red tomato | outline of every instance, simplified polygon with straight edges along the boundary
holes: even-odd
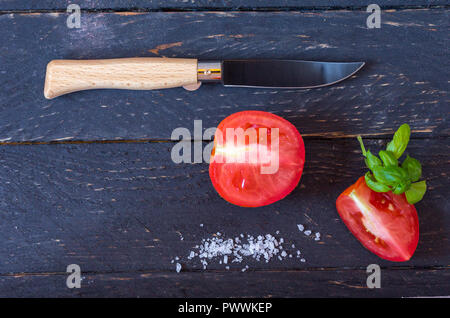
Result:
[[[282,199],[296,187],[302,174],[305,158],[305,152],[303,140],[296,128],[288,121],[271,113],[260,111],[243,111],[231,115],[223,120],[219,125],[216,132],[210,161],[209,172],[212,183],[219,195],[229,202],[244,207],[257,207],[267,205]],[[246,132],[250,132],[243,143],[239,144],[236,137],[229,130],[241,128]],[[256,137],[250,133],[256,130]],[[276,165],[276,155],[279,159]]]
[[[337,199],[336,206],[341,218],[352,233],[366,248],[380,257],[387,260],[400,262],[409,260],[412,256],[417,246],[419,237],[419,226],[417,212],[414,205],[408,203],[404,194],[396,195],[391,192],[379,193],[372,190],[366,185],[365,178],[361,177],[358,181],[343,192]]]

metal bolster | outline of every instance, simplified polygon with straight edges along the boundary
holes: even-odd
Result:
[[[205,82],[216,82],[221,81],[222,77],[222,68],[221,61],[198,61],[197,70],[197,77],[198,81]]]

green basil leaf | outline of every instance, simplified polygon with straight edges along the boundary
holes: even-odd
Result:
[[[401,166],[404,169],[408,172],[409,178],[412,182],[417,182],[420,178],[422,173],[422,169],[421,165],[419,161],[409,156],[407,156],[407,157],[403,162]]]
[[[407,182],[401,182],[393,188],[392,192],[395,194],[401,194],[405,192],[408,188],[411,185]]]
[[[387,166],[398,166],[398,161],[394,153],[390,151],[381,150],[379,153],[379,156],[383,162],[384,165]]]
[[[393,152],[396,158],[400,158],[403,153],[405,150],[408,144],[410,136],[410,127],[408,124],[404,124],[399,127],[399,128],[395,133],[392,141],[388,143],[386,150],[389,151]]]
[[[410,204],[414,204],[420,201],[423,197],[426,191],[426,182],[424,181],[419,181],[421,182],[412,183],[410,187],[405,193],[407,200]]]
[[[366,154],[365,162],[368,168],[371,170],[375,167],[377,166],[381,166],[382,165],[381,161],[378,157],[374,155],[369,151],[367,151]]]
[[[363,156],[366,157],[366,152],[364,144],[361,136],[359,134],[357,137],[358,142],[359,141]]]
[[[365,180],[368,187],[374,191],[377,192],[387,192],[391,190],[392,189],[388,186],[382,183],[380,183],[375,180],[370,172],[367,172],[365,176]]]
[[[374,176],[377,181],[390,186],[396,186],[400,183],[405,182],[409,179],[405,170],[397,166],[386,166],[388,167],[376,166],[372,171]]]
[[[404,152],[409,142],[411,130],[408,124],[402,124],[395,133],[392,140],[388,144],[386,150],[382,150],[378,154],[380,158],[365,149],[361,136],[357,136],[366,165],[371,171],[367,172],[365,176],[365,182],[370,189],[376,192],[386,192],[391,191],[397,195],[405,193],[409,203],[415,203],[421,200],[426,190],[426,185],[425,181],[417,182],[420,178],[422,173],[422,168],[420,163],[415,159],[407,156],[400,167],[398,159]]]

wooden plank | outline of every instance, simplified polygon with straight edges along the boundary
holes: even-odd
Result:
[[[312,136],[338,137],[359,134],[389,134],[402,123],[408,122],[414,130],[429,136],[449,136],[447,99],[449,70],[448,10],[444,9],[387,11],[382,12],[382,28],[367,30],[366,25],[367,12],[358,11],[282,12],[212,12],[167,13],[157,12],[130,15],[125,13],[86,13],[82,15],[81,29],[70,29],[66,27],[67,14],[5,14],[0,16],[0,28],[3,40],[0,44],[0,56],[3,61],[0,71],[0,140],[5,142],[31,140],[45,141],[52,140],[168,139],[175,127],[192,127],[194,119],[202,119],[204,127],[214,127],[225,117],[237,111],[255,109],[274,112],[293,122],[302,133]],[[91,91],[76,93],[48,101],[43,96],[45,66],[51,59],[68,58],[83,59],[96,58],[129,57],[134,56],[196,57],[205,59],[248,58],[291,58],[311,60],[366,61],[368,65],[353,78],[331,87],[312,90],[285,90],[226,88],[216,85],[205,85],[195,92],[187,92],[181,88],[155,91]]]
[[[177,297],[181,298],[190,297],[264,297],[268,298],[277,297],[406,297],[429,296],[448,296],[450,292],[450,287],[449,283],[450,269],[381,269],[381,289],[368,289],[366,283],[367,275],[365,270],[291,271],[251,271],[243,273],[236,271],[229,272],[183,273],[160,273],[160,272],[84,274],[80,289],[70,289],[66,287],[66,279],[68,274],[64,273],[53,274],[0,276],[0,297]]]
[[[202,266],[198,260],[187,260],[189,253],[201,240],[219,232],[226,237],[234,237],[242,233],[254,235],[269,234],[284,238],[289,252],[291,243],[302,251],[305,263],[296,258],[266,263],[252,260],[244,262],[255,270],[284,270],[339,267],[364,268],[372,262],[384,267],[401,266],[437,267],[450,265],[448,237],[450,226],[448,192],[450,181],[448,177],[450,148],[447,142],[437,139],[419,139],[411,141],[408,151],[422,161],[429,190],[424,199],[417,206],[420,222],[420,241],[414,257],[408,262],[399,264],[381,260],[363,248],[342,223],[335,209],[335,201],[338,195],[365,172],[357,141],[353,139],[319,140],[308,138],[306,142],[307,156],[305,170],[300,185],[288,197],[270,206],[252,209],[242,208],[229,204],[219,197],[210,183],[207,164],[174,164],[169,156],[173,143],[168,142],[156,143],[77,144],[0,146],[0,273],[36,273],[65,271],[67,264],[78,263],[85,272],[106,272],[151,270],[174,271],[176,266],[171,262],[177,255],[186,270],[200,270]],[[298,231],[296,224],[302,224],[307,228],[322,233],[321,241],[315,241]],[[366,145],[374,150],[383,145],[387,140],[367,140]],[[224,270],[224,265],[215,260],[208,265],[208,270]],[[231,269],[240,270],[243,264],[232,264]]]
[[[292,9],[319,8],[339,8],[354,7],[359,8],[367,6],[370,2],[365,3],[357,0],[303,0],[299,1],[295,0],[232,0],[228,1],[206,0],[132,0],[92,1],[80,0],[76,3],[83,9],[88,9],[95,10],[104,9],[121,10],[129,8],[144,10],[159,10],[182,9],[187,10],[210,9],[227,9],[254,10],[267,8],[268,9]],[[17,0],[0,0],[0,10],[65,10],[69,4],[74,2],[66,0],[44,0],[28,2]],[[448,3],[443,0],[381,0],[376,3],[381,6],[390,8],[398,6],[402,7],[409,6],[428,6],[445,5]]]

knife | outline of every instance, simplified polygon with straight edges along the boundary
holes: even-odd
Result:
[[[169,58],[153,58],[141,57],[137,58],[103,59],[99,60],[54,60],[48,63],[45,81],[44,96],[49,99],[65,94],[77,91],[93,89],[121,89],[144,90],[183,87],[189,90],[195,90],[204,82],[221,83],[225,86],[238,87],[287,88],[293,89],[322,87],[336,83],[349,77],[363,67],[364,62],[327,62],[292,60],[235,60],[213,61],[199,61],[195,59]]]

